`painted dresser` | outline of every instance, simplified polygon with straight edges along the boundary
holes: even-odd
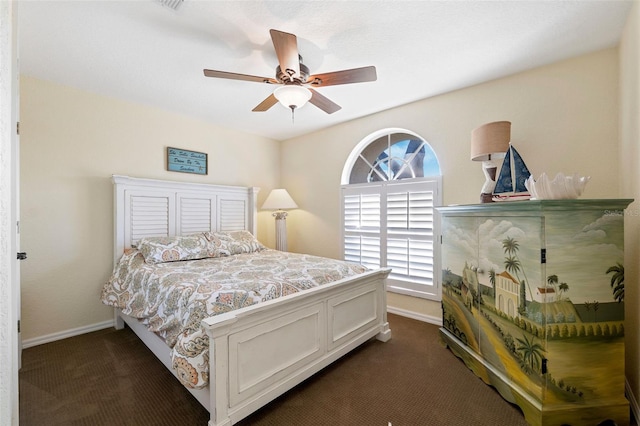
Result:
[[[439,257],[442,270],[442,296],[443,326],[440,331],[443,342],[478,376],[497,389],[505,399],[520,406],[528,423],[534,425],[597,425],[604,420],[612,420],[618,425],[629,425],[629,404],[625,397],[624,354],[624,299],[623,236],[624,210],[632,200],[537,200],[442,207],[438,208],[440,222],[441,240]]]

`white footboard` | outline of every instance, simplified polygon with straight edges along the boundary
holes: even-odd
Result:
[[[386,313],[386,278],[390,270],[385,269],[366,273],[359,277],[334,282],[307,291],[210,318],[202,321],[210,339],[210,426],[225,426],[235,423],[374,336],[383,341],[389,340],[391,336]]]

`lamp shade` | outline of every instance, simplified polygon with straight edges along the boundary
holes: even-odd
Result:
[[[287,108],[295,109],[296,108],[300,108],[305,105],[312,95],[310,91],[306,88],[298,85],[286,85],[276,88],[273,94],[280,103]]]
[[[262,206],[262,210],[279,210],[294,209],[299,207],[297,205],[285,189],[273,189],[270,193],[265,201]]]
[[[510,137],[511,122],[507,121],[498,121],[485,124],[473,130],[471,140],[471,160],[476,161],[486,161],[495,158],[503,158],[509,147]]]

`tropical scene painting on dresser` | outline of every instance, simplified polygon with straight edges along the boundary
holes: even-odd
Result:
[[[443,293],[442,298],[444,328],[508,379],[534,398],[547,404],[567,404],[585,406],[624,393],[624,308],[623,217],[620,212],[584,209],[561,214],[498,216],[458,215],[442,217],[441,230],[443,240],[441,256]],[[492,382],[489,374],[484,381]]]

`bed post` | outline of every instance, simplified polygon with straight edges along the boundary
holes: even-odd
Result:
[[[382,318],[382,323],[380,326],[380,332],[375,336],[378,341],[386,342],[391,339],[392,335],[390,327],[387,318],[387,281],[386,279],[391,271],[391,268],[385,268],[386,273],[384,275],[383,279],[380,280],[380,290],[379,304],[378,309],[383,313]]]
[[[126,177],[116,175],[112,175],[112,180],[114,187],[114,242],[114,260],[113,264],[116,265],[122,255],[123,255],[125,246],[124,235],[125,197],[124,192],[125,190],[123,186]]]
[[[260,189],[259,187],[249,187],[249,196],[250,204],[248,210],[249,214],[248,221],[249,230],[253,235],[257,237],[257,232],[258,228],[257,221],[257,196]]]
[[[116,330],[120,330],[124,328],[125,324],[124,320],[122,318],[119,314],[119,310],[116,308],[114,308],[114,327]]]
[[[229,407],[230,403],[229,398],[229,352],[228,335],[232,325],[237,321],[236,317],[232,317],[222,322],[218,322],[214,328],[204,322],[203,321],[202,325],[209,338],[209,394],[210,420],[207,426],[231,426],[231,420],[229,416]]]
[[[122,184],[124,181],[124,177],[112,174],[114,211],[114,238],[113,242],[114,246],[114,252],[113,265],[115,266],[124,252],[124,214],[125,216],[124,207],[124,188],[122,188]],[[123,319],[120,317],[118,308],[114,308],[114,326],[116,330],[120,330],[124,328],[125,324]]]

